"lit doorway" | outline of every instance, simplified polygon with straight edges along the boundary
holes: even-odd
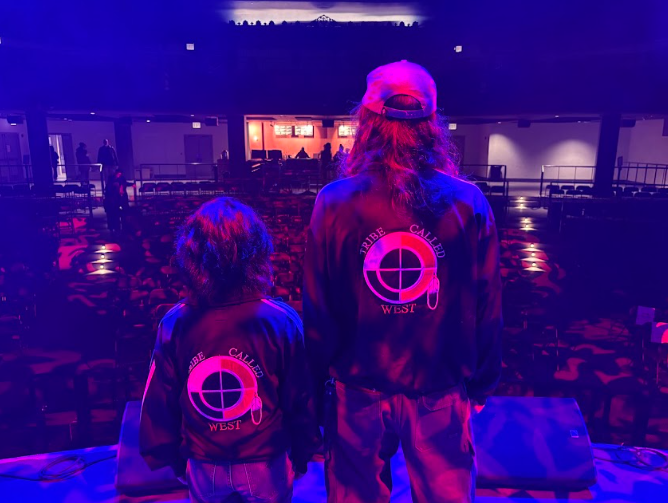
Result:
[[[66,180],[65,155],[64,151],[63,138],[61,134],[49,134],[49,145],[54,148],[58,157],[57,176],[54,181],[59,181]]]

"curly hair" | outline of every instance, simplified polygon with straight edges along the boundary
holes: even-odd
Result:
[[[191,297],[198,305],[207,306],[228,301],[244,295],[263,294],[270,288],[272,279],[272,268],[270,256],[273,251],[272,241],[264,224],[251,208],[233,198],[221,197],[205,203],[186,219],[178,234],[176,244],[176,258],[183,275]]]
[[[349,156],[342,168],[342,177],[351,176],[372,170],[380,171],[384,174],[391,190],[393,203],[401,207],[409,207],[416,211],[425,210],[433,212],[442,200],[438,185],[431,183],[435,170],[453,176],[458,176],[458,155],[450,139],[448,128],[439,115],[435,113],[428,117],[419,119],[397,119],[378,114],[361,105],[352,112],[356,117],[358,125],[355,141]],[[385,102],[386,107],[402,110],[416,110],[421,108],[419,101],[407,95],[396,95]]]

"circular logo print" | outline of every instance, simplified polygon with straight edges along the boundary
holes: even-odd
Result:
[[[227,356],[216,356],[204,360],[192,370],[188,378],[187,385],[188,394],[193,407],[204,417],[213,421],[226,421],[233,420],[244,415],[250,410],[254,398],[257,394],[257,379],[252,370],[244,363],[234,358]]]
[[[402,304],[411,302],[416,300],[429,291],[430,285],[436,277],[437,269],[437,258],[435,252],[425,240],[411,233],[405,232],[395,232],[384,236],[373,244],[365,257],[363,269],[367,284],[373,293],[382,300],[394,304]]]

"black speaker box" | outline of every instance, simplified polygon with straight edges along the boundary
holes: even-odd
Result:
[[[334,120],[332,119],[323,119],[322,122],[322,127],[328,128],[333,127],[334,127]]]
[[[596,473],[589,436],[577,403],[574,399],[525,397],[491,397],[480,414],[474,416],[473,423],[478,471],[477,487],[505,487],[544,490],[582,490],[596,483]]]
[[[204,124],[207,126],[218,126],[219,123],[218,118],[219,117],[206,117],[204,120]]]

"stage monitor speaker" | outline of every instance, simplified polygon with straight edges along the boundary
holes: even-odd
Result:
[[[334,120],[332,119],[323,119],[322,122],[322,127],[329,128],[333,128],[334,126]]]
[[[120,493],[128,495],[145,495],[186,490],[183,485],[179,482],[171,468],[165,468],[153,471],[148,467],[139,452],[139,423],[141,407],[141,403],[137,401],[127,402],[122,421],[117,456],[117,472],[115,486]]]
[[[258,149],[253,149],[255,150],[251,150],[251,159],[256,160],[263,160],[267,158],[267,152],[266,150]]]
[[[207,126],[218,126],[219,122],[218,117],[206,117],[204,120],[204,124]]]
[[[473,417],[473,424],[478,472],[477,486],[490,488],[505,487],[542,490],[582,490],[597,482],[590,439],[578,405],[574,399],[526,397],[491,397],[480,414]]]

